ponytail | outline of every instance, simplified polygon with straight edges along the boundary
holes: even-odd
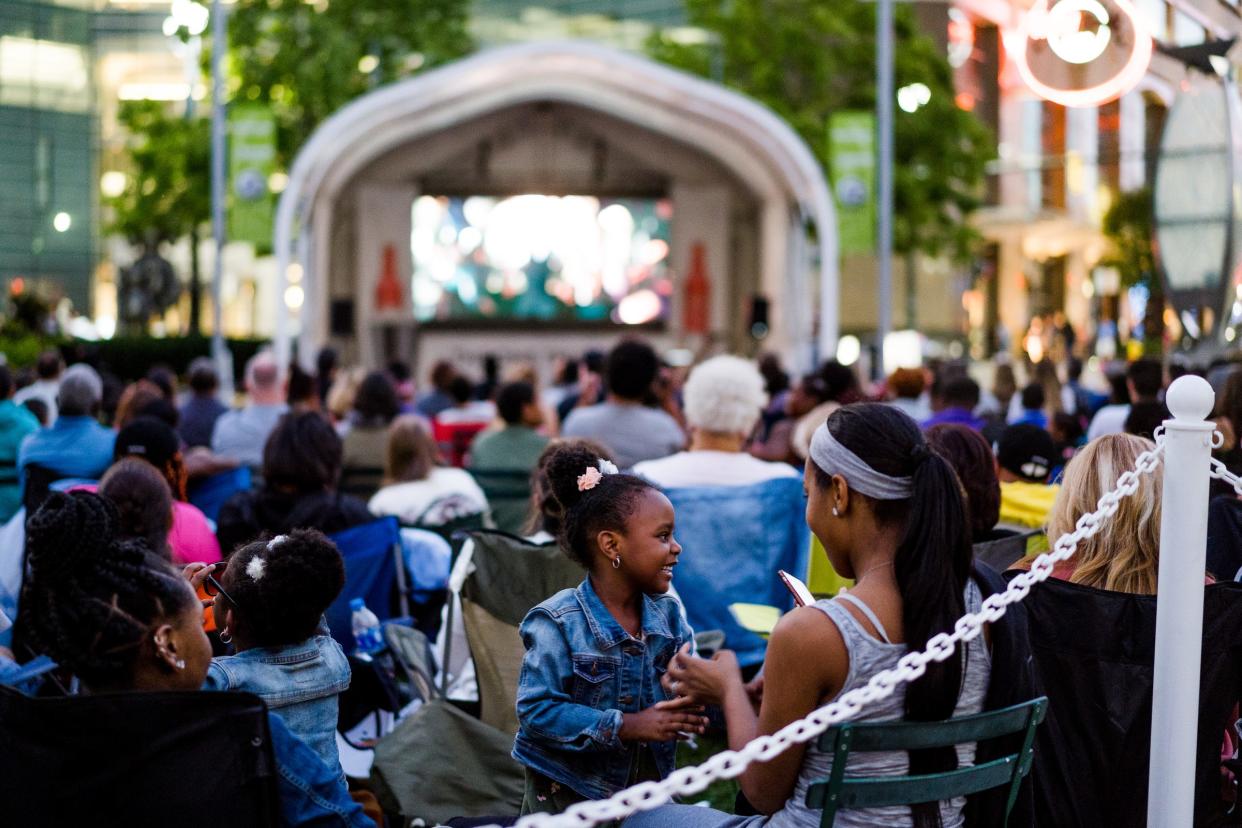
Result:
[[[924,649],[930,637],[949,631],[964,612],[964,593],[972,559],[971,534],[961,486],[950,463],[932,451],[915,421],[894,407],[880,404],[857,404],[838,409],[826,423],[832,436],[878,473],[911,479],[911,497],[901,500],[869,499],[877,521],[883,525],[905,525],[894,559],[894,572],[902,602],[904,640],[911,651]],[[939,721],[952,717],[960,692],[963,674],[962,650],[958,648],[945,662],[929,662],[923,675],[906,686],[905,719],[912,721]],[[915,775],[942,772],[957,768],[957,756],[953,747],[910,751],[910,773]],[[941,823],[938,802],[912,805],[915,828],[939,828]]]

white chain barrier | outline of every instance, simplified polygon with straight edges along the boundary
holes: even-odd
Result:
[[[948,660],[957,645],[976,638],[987,623],[994,623],[1004,615],[1009,605],[1024,600],[1033,585],[1049,579],[1056,564],[1072,557],[1080,542],[1097,534],[1117,511],[1121,500],[1137,492],[1140,476],[1155,471],[1165,450],[1163,427],[1156,431],[1156,446],[1138,456],[1134,468],[1120,475],[1115,488],[1101,497],[1095,511],[1079,517],[1074,531],[1058,538],[1051,550],[1035,558],[1029,571],[1016,576],[1005,591],[988,596],[979,612],[966,614],[955,623],[953,632],[941,633],[929,639],[924,650],[905,654],[894,668],[875,674],[867,684],[849,692],[771,735],[758,737],[739,750],[725,750],[697,766],[680,768],[663,780],[640,783],[603,800],[577,803],[560,814],[532,814],[519,820],[516,828],[588,828],[603,822],[615,820],[668,803],[675,796],[688,796],[704,790],[711,782],[738,777],[751,763],[771,760],[795,744],[808,742],[834,725],[857,715],[866,705],[890,696],[898,686],[924,675],[928,662]],[[1213,461],[1213,476],[1228,480],[1242,496],[1242,480],[1226,471],[1218,461]]]

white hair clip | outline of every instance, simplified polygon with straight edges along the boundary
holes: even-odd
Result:
[[[598,463],[599,468],[601,472],[608,475],[616,474],[620,473],[618,467],[612,462],[606,459],[601,458]]]
[[[248,562],[245,572],[256,582],[262,579],[265,573],[266,563],[264,559],[256,556]]]

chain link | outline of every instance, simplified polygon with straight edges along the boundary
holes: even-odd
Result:
[[[769,736],[760,736],[737,751],[726,750],[693,767],[680,768],[662,781],[640,783],[605,800],[577,803],[561,814],[532,814],[519,820],[517,828],[584,828],[660,806],[675,796],[687,796],[700,792],[714,781],[739,777],[752,762],[770,760],[793,745],[808,742],[831,727],[858,714],[866,705],[891,695],[899,685],[920,678],[929,662],[947,660],[958,644],[979,636],[985,624],[997,622],[1005,613],[1008,606],[1025,598],[1034,585],[1050,578],[1055,564],[1071,558],[1080,542],[1097,534],[1117,511],[1121,500],[1136,493],[1141,475],[1154,472],[1166,447],[1163,433],[1158,433],[1156,446],[1138,456],[1134,468],[1120,475],[1114,489],[1101,497],[1094,512],[1081,515],[1072,532],[1058,538],[1051,550],[1033,560],[1030,570],[1015,576],[1005,591],[988,596],[979,612],[966,614],[955,623],[953,632],[943,632],[930,638],[924,650],[905,654],[894,668],[875,674],[865,686],[856,688]],[[1228,472],[1219,461],[1212,460],[1212,476],[1228,480],[1242,496],[1242,479]]]

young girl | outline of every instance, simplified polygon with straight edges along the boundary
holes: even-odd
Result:
[[[339,694],[350,686],[350,666],[339,644],[329,635],[323,620],[323,614],[344,586],[344,565],[339,551],[323,534],[314,530],[296,530],[285,535],[248,544],[232,554],[223,573],[203,577],[208,594],[214,596],[214,616],[223,641],[232,643],[237,654],[213,659],[204,687],[216,690],[240,690],[256,694],[331,767],[341,770],[335,738]]]
[[[665,777],[672,771],[676,741],[704,731],[706,720],[688,700],[668,697],[660,682],[673,656],[693,639],[675,599],[667,595],[681,548],[673,537],[674,514],[670,502],[649,483],[631,475],[617,474],[615,467],[582,445],[568,444],[558,448],[547,462],[547,475],[562,512],[559,539],[564,551],[589,572],[577,589],[564,590],[531,610],[520,629],[527,652],[521,670],[517,702],[519,728],[512,755],[528,769],[523,812],[559,812],[581,800],[604,798],[633,783]]]

